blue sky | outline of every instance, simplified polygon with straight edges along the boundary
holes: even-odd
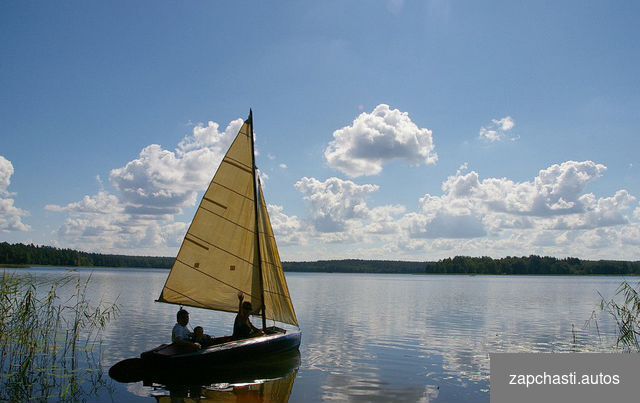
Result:
[[[461,254],[499,256],[535,254],[640,260],[640,139],[640,43],[640,4],[631,2],[387,1],[257,2],[86,2],[1,2],[0,13],[0,240],[53,245],[92,251],[173,256],[200,197],[238,123],[253,107],[259,168],[267,175],[266,194],[284,260],[363,258],[433,260]]]

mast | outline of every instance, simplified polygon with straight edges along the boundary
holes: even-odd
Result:
[[[258,205],[258,183],[256,179],[256,166],[255,161],[254,138],[252,111],[251,109],[247,120],[250,126],[251,140],[252,173],[253,180],[254,200],[255,229],[256,231],[256,243],[258,260],[260,292],[262,303],[262,324],[263,330],[266,330],[266,302],[264,297],[263,274],[263,269],[260,244],[259,227],[259,221],[258,214],[259,210]]]

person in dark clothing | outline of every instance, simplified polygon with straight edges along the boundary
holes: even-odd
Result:
[[[233,336],[234,339],[241,339],[263,334],[263,332],[252,325],[249,319],[249,315],[251,314],[252,310],[251,302],[243,302],[244,298],[244,294],[240,291],[238,294],[239,304],[238,313],[234,321]]]
[[[193,336],[193,340],[195,343],[199,343],[202,347],[203,348],[211,346],[214,342],[213,338],[209,335],[204,333],[204,329],[200,326],[196,326],[194,329]]]

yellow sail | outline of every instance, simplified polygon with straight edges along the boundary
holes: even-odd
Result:
[[[264,295],[267,302],[266,318],[298,326],[294,313],[265,206],[259,213],[259,220],[255,220],[255,168],[253,162],[253,140],[251,117],[242,127],[220,165],[202,199],[174,263],[158,301],[187,306],[230,312],[238,312],[238,291],[245,293],[245,301],[251,301],[255,314],[262,309],[263,290],[261,283],[266,284]],[[266,237],[259,235],[256,221],[264,221],[269,240],[261,241]],[[259,242],[265,243],[259,247],[266,254],[261,267],[257,246]],[[275,262],[273,256],[277,257],[277,269],[265,268],[265,262]],[[263,278],[261,282],[261,269]]]
[[[259,184],[259,199],[260,203],[259,220],[260,247],[261,251],[263,284],[267,318],[273,319],[277,321],[292,324],[298,326],[297,319],[290,296],[272,228],[264,198],[262,188]]]

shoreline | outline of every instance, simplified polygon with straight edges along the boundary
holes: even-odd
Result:
[[[310,270],[285,270],[285,273],[325,274],[358,274],[391,275],[406,275],[429,276],[455,276],[478,277],[494,276],[499,277],[599,277],[640,277],[640,274],[577,274],[525,273],[521,274],[513,273],[430,273],[408,272],[391,272],[369,271],[332,271]],[[64,269],[72,271],[78,269],[100,269],[121,270],[125,271],[133,269],[136,270],[161,270],[170,271],[170,268],[158,267],[154,268],[150,267],[130,267],[98,266],[71,266],[49,265],[0,264],[0,270],[5,269]]]

